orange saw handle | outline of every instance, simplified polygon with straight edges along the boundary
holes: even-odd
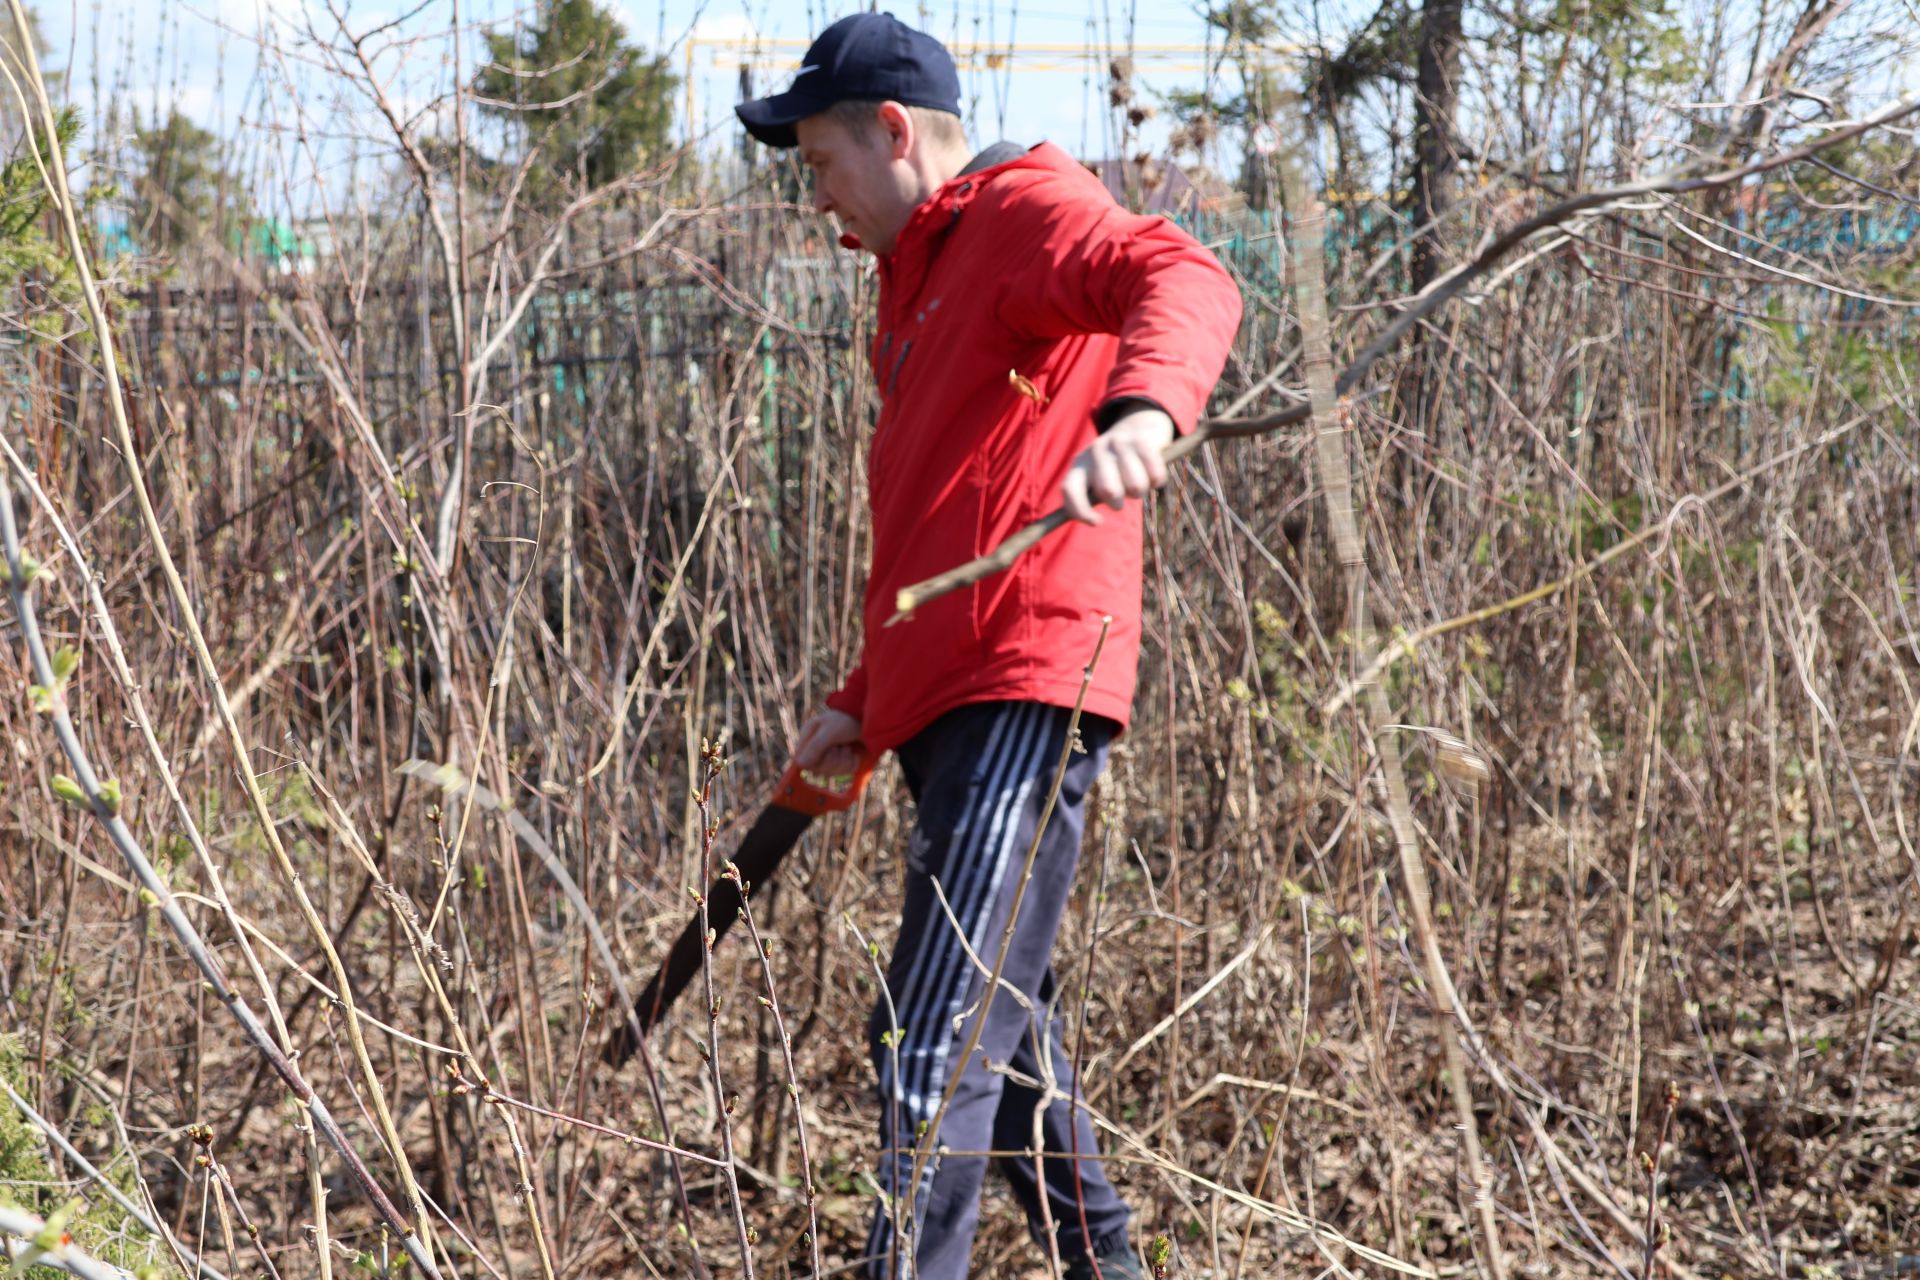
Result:
[[[855,802],[867,784],[877,764],[876,755],[862,752],[844,788],[832,789],[820,786],[810,780],[801,766],[791,762],[774,788],[771,804],[812,817],[846,810]]]

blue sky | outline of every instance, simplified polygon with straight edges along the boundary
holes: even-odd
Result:
[[[364,97],[343,97],[316,65],[305,26],[336,34],[325,0],[141,0],[106,6],[91,0],[41,0],[40,13],[52,65],[71,67],[71,95],[86,109],[112,97],[115,87],[146,113],[176,104],[198,122],[227,136],[290,136],[296,114],[303,115],[310,136],[338,149],[349,133],[364,132],[377,150],[383,130]],[[1019,54],[1010,69],[962,71],[975,139],[1053,140],[1079,154],[1110,153],[1118,143],[1106,105],[1105,64],[1109,44],[1124,45],[1129,29],[1140,46],[1204,43],[1208,30],[1189,3],[1147,4],[1135,14],[1107,0],[1077,10],[1073,0],[1041,0],[1036,8],[1013,0],[935,0],[889,6],[898,16],[956,46],[1052,45],[1047,52]],[[731,144],[734,137],[730,108],[738,92],[738,58],[757,59],[756,92],[780,88],[798,59],[798,48],[751,49],[756,39],[803,41],[827,21],[865,5],[822,0],[613,0],[636,43],[668,50],[680,71],[692,52],[695,131],[708,146]],[[452,85],[451,45],[444,37],[454,15],[454,0],[432,0],[394,32],[428,37],[381,60],[396,99],[416,109]],[[1143,54],[1135,72],[1148,101],[1155,90],[1202,88],[1203,53]],[[532,10],[531,0],[460,0],[469,75],[481,24],[503,29]],[[365,31],[416,9],[419,0],[340,0],[353,28]],[[1152,121],[1143,132],[1147,146],[1165,139],[1164,121]],[[1332,11],[1354,8],[1347,0],[1332,0]]]
[[[1026,143],[1048,138],[1077,153],[1091,155],[1111,150],[1106,95],[1106,63],[1111,51],[1127,45],[1129,30],[1138,50],[1136,76],[1149,102],[1153,91],[1203,88],[1208,30],[1191,6],[1175,3],[1142,6],[1130,19],[1125,6],[1098,3],[1077,11],[1071,0],[1042,0],[1038,7],[1006,0],[943,0],[892,7],[898,17],[939,37],[953,48],[1019,49],[1004,70],[963,66],[962,75],[974,137],[983,142],[1003,136]],[[802,40],[826,21],[856,7],[712,0],[693,26],[697,38],[750,40],[757,36]],[[736,72],[723,64],[738,51],[695,42],[696,110],[701,128],[726,127],[725,106],[737,96]],[[778,48],[756,80],[757,92],[781,86],[798,50]],[[1164,126],[1148,126],[1149,141],[1164,137]],[[1154,45],[1188,47],[1156,52]]]
[[[50,65],[70,68],[70,95],[100,125],[97,108],[117,94],[149,114],[175,104],[198,122],[235,141],[238,167],[294,205],[310,205],[317,192],[333,208],[344,185],[385,183],[395,166],[392,136],[365,97],[326,72],[309,29],[336,41],[339,32],[323,0],[39,0]],[[1022,47],[1009,69],[962,68],[974,140],[1054,141],[1083,157],[1116,154],[1122,145],[1106,102],[1106,53],[1132,36],[1139,45],[1202,44],[1208,37],[1195,0],[1078,0],[920,0],[888,7],[954,46]],[[757,93],[783,87],[807,37],[834,18],[865,6],[850,0],[612,0],[636,42],[665,51],[681,71],[692,51],[692,131],[708,153],[731,149],[740,137],[730,111],[738,86],[737,60],[759,39],[802,43],[760,51],[754,83]],[[406,17],[381,39],[377,68],[401,112],[411,115],[444,98],[454,81],[453,42],[446,37],[457,8],[464,30],[462,71],[471,76],[483,29],[504,30],[533,11],[533,0],[335,0],[357,33]],[[1823,47],[1879,48],[1877,82],[1858,86],[1853,108],[1876,105],[1920,82],[1911,0],[1865,0],[1823,37]],[[1140,57],[1136,77],[1144,102],[1167,90],[1205,88],[1202,52]],[[1295,12],[1321,15],[1320,39],[1338,48],[1378,0],[1295,0]],[[1729,48],[1749,49],[1762,0],[1725,0]],[[1674,0],[1691,31],[1704,33],[1720,0]],[[1160,150],[1167,134],[1164,118],[1150,121],[1128,149]],[[1229,138],[1210,163],[1231,173],[1236,148]],[[1362,129],[1410,128],[1411,120],[1363,119]],[[1469,61],[1467,89],[1499,72]],[[1511,150],[1517,139],[1479,138],[1493,153]],[[1776,27],[1793,15],[1777,3],[1766,9]],[[1498,18],[1475,9],[1471,24],[1498,28]],[[1674,88],[1682,101],[1698,88]]]

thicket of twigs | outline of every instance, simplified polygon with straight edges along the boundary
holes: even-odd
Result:
[[[695,990],[635,1064],[601,1064],[623,983],[637,990],[783,759],[790,735],[855,654],[864,545],[861,449],[874,400],[857,352],[873,285],[802,206],[792,172],[764,166],[730,187],[672,158],[608,188],[540,204],[501,172],[470,189],[381,95],[380,48],[429,36],[316,28],[337,73],[385,111],[405,198],[362,215],[343,202],[322,261],[272,276],[209,245],[170,265],[122,262],[96,282],[43,263],[9,281],[5,486],[12,513],[5,635],[4,1078],[22,1106],[0,1122],[8,1194],[55,1221],[40,1261],[85,1267],[59,1233],[118,1263],[293,1275],[434,1265],[443,1275],[784,1274],[842,1267],[864,1234],[873,1128],[863,1029],[894,921],[908,805],[886,769],[853,813],[815,825],[796,858],[713,962],[717,1020]],[[1915,116],[1744,180],[1625,193],[1551,222],[1494,259],[1363,376],[1338,407],[1374,636],[1356,633],[1307,424],[1204,449],[1149,511],[1148,640],[1135,722],[1101,788],[1060,953],[1085,1088],[1145,1237],[1166,1236],[1169,1274],[1796,1275],[1890,1261],[1920,1237],[1920,1043],[1912,790],[1920,672]],[[1897,98],[1820,3],[1760,31],[1755,73],[1733,105],[1699,106],[1571,35],[1474,72],[1486,183],[1469,178],[1433,237],[1444,271],[1576,193],[1674,171],[1715,175],[1825,139]],[[1248,285],[1247,322],[1216,407],[1272,413],[1305,394],[1283,223],[1228,209],[1198,223]],[[1362,236],[1348,204],[1325,269],[1336,372],[1408,306],[1410,223],[1383,199]],[[1393,837],[1382,752],[1404,759],[1444,976],[1422,950]],[[1026,1274],[1048,1264],[996,1197],[975,1256],[981,1274]],[[1393,90],[1344,107],[1343,150],[1406,102]],[[341,1147],[411,1231],[409,1261]],[[58,257],[67,234],[58,193],[33,215]],[[1393,723],[1368,718],[1360,678],[1382,680]],[[1457,991],[1458,1016],[1435,1017],[1434,983]]]

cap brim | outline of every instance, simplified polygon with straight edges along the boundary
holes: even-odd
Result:
[[[825,111],[832,104],[809,95],[789,91],[736,104],[735,111],[751,136],[762,143],[775,148],[789,148],[799,145],[794,125],[801,120]]]

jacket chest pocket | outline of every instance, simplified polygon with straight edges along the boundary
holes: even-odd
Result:
[[[913,374],[926,361],[928,352],[937,350],[954,335],[953,312],[949,309],[943,315],[943,299],[936,285],[923,290],[918,298],[891,311],[874,359],[873,370],[877,386],[884,397],[889,399],[907,390]]]
[[[897,381],[898,371],[904,361],[906,342],[899,343],[900,350],[896,350],[896,334],[892,328],[883,330],[870,349],[870,369],[880,401],[880,408],[868,449],[868,477],[870,488],[876,493],[882,491],[883,480],[890,453],[891,419],[895,417],[892,390]]]
[[[914,373],[926,360],[928,307],[922,307],[894,317],[872,348],[871,369],[882,404],[880,419],[869,454],[869,479],[876,491],[899,450],[898,441],[890,440],[889,421],[898,418],[901,405],[911,398]],[[940,303],[936,299],[929,305],[936,312]]]
[[[982,439],[977,462],[984,483],[992,487],[994,505],[1028,501],[1049,478],[1035,473],[1036,432],[1041,429],[1045,409],[1050,402],[1048,373],[1040,360],[1020,358],[1024,353],[1014,352],[1006,356],[1007,369],[998,373],[985,392],[995,406],[990,425]]]

